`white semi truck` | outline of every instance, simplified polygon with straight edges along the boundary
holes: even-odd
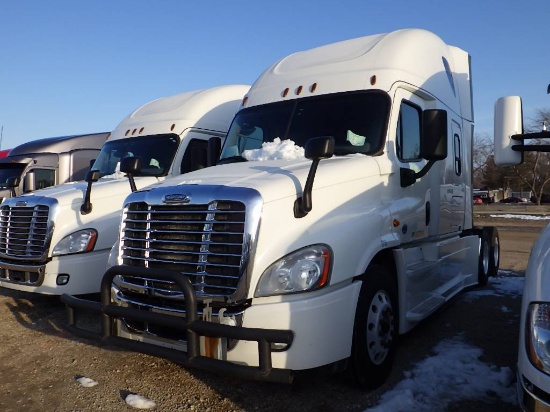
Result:
[[[550,410],[550,248],[550,226],[547,226],[536,241],[531,252],[525,275],[525,281],[520,318],[520,333],[517,370],[518,398],[521,409],[525,411],[541,411]],[[494,160],[497,165],[502,166],[519,165],[523,160],[523,153],[530,151],[550,152],[550,131],[544,130],[538,133],[523,133],[522,104],[520,96],[507,96],[496,101],[495,109],[494,137],[495,141]]]
[[[230,85],[188,92],[152,101],[140,107],[121,121],[103,147],[85,181],[55,187],[4,201],[0,208],[0,287],[44,294],[85,294],[98,293],[110,250],[117,239],[121,210],[124,199],[131,191],[207,165],[207,146],[210,138],[223,139],[232,120],[250,86]],[[129,180],[125,176],[125,163],[130,167]]]
[[[108,137],[110,133],[91,133],[89,134],[73,135],[38,139],[24,143],[10,150],[6,157],[0,159],[0,199],[12,197],[40,189],[65,183],[83,180],[90,169],[90,162],[94,160]]]
[[[63,294],[72,330],[90,336],[78,323],[78,310],[96,310],[102,313],[102,336],[105,341],[172,360],[188,366],[255,379],[290,382],[296,372],[327,365],[335,369],[348,367],[362,387],[375,387],[383,382],[391,369],[398,335],[410,330],[467,287],[485,283],[498,270],[498,234],[494,228],[474,228],[472,208],[472,152],[473,118],[469,54],[424,30],[410,29],[349,40],[289,55],[268,68],[251,87],[227,134],[218,164],[129,195],[124,202],[118,249],[112,254],[115,265],[106,270],[99,304]]]

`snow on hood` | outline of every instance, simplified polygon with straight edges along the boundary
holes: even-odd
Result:
[[[207,185],[255,188],[261,195],[265,203],[286,197],[291,197],[301,193],[311,166],[312,161],[304,158],[297,158],[292,160],[283,159],[256,161],[250,161],[224,164],[195,171],[165,181],[154,187],[164,187],[184,185]],[[313,187],[314,190],[346,183],[376,175],[380,176],[380,168],[379,159],[364,155],[337,156],[321,161],[317,170]]]
[[[304,148],[296,145],[294,141],[290,140],[282,140],[279,138],[275,138],[273,142],[264,142],[261,149],[256,149],[246,150],[242,153],[242,157],[249,161],[281,160],[286,160],[305,159],[305,155]]]

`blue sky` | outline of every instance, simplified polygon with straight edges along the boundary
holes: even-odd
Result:
[[[156,0],[105,0],[83,1],[1,0],[0,8],[0,123],[3,127],[2,149],[43,137],[113,130],[130,111],[151,100],[191,90],[226,84],[252,84],[264,69],[287,54],[346,39],[411,27],[427,29],[437,34],[446,42],[468,51],[472,57],[476,133],[492,133],[493,104],[498,97],[517,94],[523,97],[525,118],[532,117],[535,109],[550,109],[550,95],[545,94],[550,78],[550,49],[549,38],[550,2],[546,0],[463,0],[456,2],[429,0],[345,1],[287,1],[267,2],[259,0],[211,1]]]

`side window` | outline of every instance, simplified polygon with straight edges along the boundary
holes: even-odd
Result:
[[[203,168],[207,167],[207,158],[208,140],[198,139],[191,139],[189,142],[183,157],[180,169],[180,173],[186,173]]]
[[[455,174],[459,176],[461,175],[461,142],[460,137],[458,134],[454,134],[453,141],[454,139],[454,166]]]
[[[399,159],[405,162],[420,160],[420,138],[421,134],[420,117],[420,109],[411,104],[403,101],[401,104],[399,117],[397,127],[396,139],[397,147],[397,154]]]
[[[34,179],[34,190],[36,190],[56,185],[55,184],[55,170],[47,169],[32,169],[31,174]],[[24,192],[31,188],[24,187]]]

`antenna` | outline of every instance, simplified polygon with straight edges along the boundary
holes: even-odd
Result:
[[[3,125],[1,126],[0,135],[0,150],[1,148],[2,141],[3,135]]]
[[[550,85],[549,83],[547,90],[547,94],[550,94]]]

